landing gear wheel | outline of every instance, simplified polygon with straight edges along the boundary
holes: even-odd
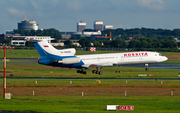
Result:
[[[101,71],[97,74],[102,75],[102,72]]]
[[[88,72],[84,71],[83,70],[82,74],[86,74]]]
[[[78,70],[77,69],[77,73],[80,73],[82,71]]]
[[[96,70],[94,70],[91,72],[95,74],[96,72]]]
[[[87,74],[87,72],[82,69],[83,70],[77,70],[77,73],[83,74]]]
[[[145,68],[146,71],[150,70],[148,69],[150,68]]]
[[[101,68],[97,67],[96,66],[97,70],[92,70],[92,73],[101,75],[102,73],[100,70],[102,67]]]

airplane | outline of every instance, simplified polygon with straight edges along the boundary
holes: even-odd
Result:
[[[101,75],[102,73],[101,69],[105,66],[115,66],[126,65],[139,64],[143,64],[146,66],[145,70],[148,71],[148,64],[162,62],[168,60],[168,58],[157,52],[142,51],[138,52],[134,52],[116,53],[96,54],[86,55],[74,55],[76,54],[76,50],[74,48],[64,49],[59,50],[53,47],[47,40],[37,39],[30,39],[29,41],[33,42],[34,45],[41,57],[38,61],[39,64],[41,64],[56,67],[76,68],[77,70],[78,68],[77,73],[85,74],[88,73],[84,70],[89,69],[94,67],[97,69],[92,71],[92,73],[98,74]]]

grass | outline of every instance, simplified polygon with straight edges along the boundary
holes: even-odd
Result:
[[[3,111],[10,111],[31,112],[58,112],[67,113],[71,112],[76,113],[85,113],[83,112],[90,113],[103,113],[107,112],[106,109],[106,105],[134,105],[134,109],[133,113],[157,113],[162,112],[167,113],[165,112],[175,113],[179,113],[180,111],[180,106],[179,108],[180,101],[180,97],[178,96],[121,96],[117,95],[111,96],[112,95],[108,95],[104,96],[13,96],[13,99],[9,100],[7,100],[0,98],[0,109]],[[131,111],[123,111],[123,113],[129,112]],[[108,111],[111,112],[118,112],[116,111]]]
[[[180,96],[133,96],[111,95],[89,96],[68,95],[54,96],[47,96],[17,95],[13,95],[12,100],[3,99],[3,96],[1,94],[0,103],[0,111],[8,111],[31,112],[58,112],[67,113],[71,112],[78,113],[102,113],[106,112],[106,105],[134,105],[134,109],[133,113],[157,113],[161,112],[166,113],[180,113],[180,106],[179,108],[180,101]],[[157,69],[151,68],[147,73],[144,68],[126,67],[102,67],[103,75],[92,74],[92,69],[87,71],[88,75],[77,74],[75,69],[67,69],[55,68],[42,65],[30,61],[10,60],[7,66],[7,77],[9,77],[11,73],[15,77],[50,77],[71,78],[69,77],[78,78],[98,78],[96,79],[84,79],[80,80],[76,79],[64,79],[66,80],[56,79],[11,79],[7,78],[7,84],[8,83],[34,83],[37,81],[38,84],[42,83],[55,84],[70,84],[70,80],[74,84],[97,84],[99,79],[101,83],[118,84],[125,84],[127,80],[127,84],[161,84],[161,81],[163,81],[163,84],[180,84],[179,80],[133,80],[121,79],[116,80],[110,79],[100,79],[105,77],[110,78],[142,78],[138,76],[138,74],[150,74],[154,76],[152,77],[147,76],[143,78],[178,78],[180,71],[177,69]],[[39,53],[35,50],[7,50],[7,58],[40,58]],[[109,52],[114,53],[120,51],[95,51],[97,52],[81,51],[77,51],[77,55],[84,54],[92,54],[107,53]],[[180,54],[180,53],[176,52],[159,52],[165,55],[174,54]],[[123,73],[115,73],[116,70],[121,70]],[[168,61],[165,63],[180,63],[178,62]],[[4,80],[0,79],[0,84],[2,84]],[[3,51],[0,49],[0,54],[3,55]],[[123,111],[123,113],[128,113],[131,111]],[[0,73],[0,77],[3,77],[3,73]],[[0,64],[1,67],[3,67],[3,64]],[[3,71],[3,68],[1,68],[0,71]],[[116,111],[108,111],[111,112],[118,112]]]
[[[36,80],[38,84],[46,83],[49,84],[70,84],[70,80],[72,84],[98,84],[100,80],[100,83],[105,84],[125,84],[127,81],[127,84],[161,84],[161,82],[164,84],[180,84],[179,80],[153,80],[155,79],[151,80],[139,80],[119,79],[13,79],[7,78],[7,83],[22,83],[26,84],[31,83],[36,83]],[[1,78],[0,84],[3,84],[3,80]]]
[[[178,78],[179,73],[180,73],[179,69],[162,69],[150,68],[149,71],[145,71],[145,69],[144,68],[132,67],[103,67],[102,70],[103,74],[101,75],[96,74],[92,74],[92,70],[96,68],[94,68],[87,70],[87,74],[86,75],[77,73],[76,70],[77,69],[70,69],[64,68],[62,69],[58,67],[54,68],[49,66],[46,66],[31,62],[23,61],[18,62],[20,63],[15,62],[9,63],[7,66],[7,77],[9,77],[12,73],[13,75],[13,77],[51,77],[70,78],[112,78],[142,78],[142,77],[138,77],[138,74],[147,74],[147,77],[143,77],[144,78]],[[116,73],[117,69],[118,70],[122,71],[122,73]],[[3,73],[0,73],[0,77],[3,77]],[[3,68],[1,68],[0,71],[3,72]],[[4,67],[3,66],[3,64],[0,64],[0,66]],[[148,76],[148,75],[152,75],[153,76]]]
[[[138,74],[147,74],[147,76],[148,77],[143,77],[144,78],[178,78],[178,76],[180,72],[178,69],[162,69],[150,68],[149,71],[145,71],[145,69],[144,68],[132,67],[103,67],[102,70],[103,74],[101,75],[96,74],[92,74],[92,70],[96,68],[94,68],[87,70],[87,74],[86,75],[77,73],[76,70],[77,69],[70,69],[64,68],[62,69],[58,67],[53,68],[55,67],[46,66],[35,63],[31,63],[31,60],[30,63],[21,61],[19,64],[15,62],[7,65],[7,71],[8,71],[7,75],[8,77],[11,73],[15,77],[55,77],[68,78],[72,77],[77,78],[116,78],[143,78],[141,77],[138,77]],[[122,71],[122,73],[116,73],[117,69],[118,70]],[[1,78],[2,77],[4,73],[0,73]],[[1,68],[0,71],[3,71],[3,68]],[[151,77],[148,76],[149,74],[153,76]],[[3,67],[3,64],[0,65],[1,66]],[[24,63],[21,63],[22,62]]]
[[[28,50],[24,49],[17,49],[13,50],[7,50],[6,53],[7,58],[40,58],[40,56],[37,51],[38,50],[32,50],[26,49]],[[0,54],[2,55],[3,58],[4,51],[2,50],[0,50]]]

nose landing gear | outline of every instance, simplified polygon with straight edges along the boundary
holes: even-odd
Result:
[[[145,64],[146,68],[145,69],[147,72],[149,70],[148,65],[149,64]]]

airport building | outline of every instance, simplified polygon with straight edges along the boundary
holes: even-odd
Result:
[[[75,32],[71,34],[76,36],[83,37],[87,37],[96,36],[100,36],[101,35],[101,31],[96,31],[98,32],[94,31],[90,32],[91,31],[85,31],[81,32]]]
[[[113,25],[105,25],[104,28],[104,30],[111,29],[113,29]]]
[[[81,32],[86,29],[86,23],[83,23],[82,21],[79,23],[77,23],[77,32]]]
[[[94,24],[94,30],[96,30],[99,31],[97,30],[103,31],[103,22],[101,21],[95,21]]]
[[[31,20],[27,20],[25,16],[24,20],[19,23],[18,24],[18,29],[29,30],[38,30],[38,28],[39,24],[37,23],[35,22],[37,21]]]
[[[12,36],[7,36],[5,37],[11,40],[11,45],[22,46],[20,45],[25,46],[27,40],[32,39],[47,39],[50,44],[51,42],[51,37],[49,36],[14,36],[10,35]]]

